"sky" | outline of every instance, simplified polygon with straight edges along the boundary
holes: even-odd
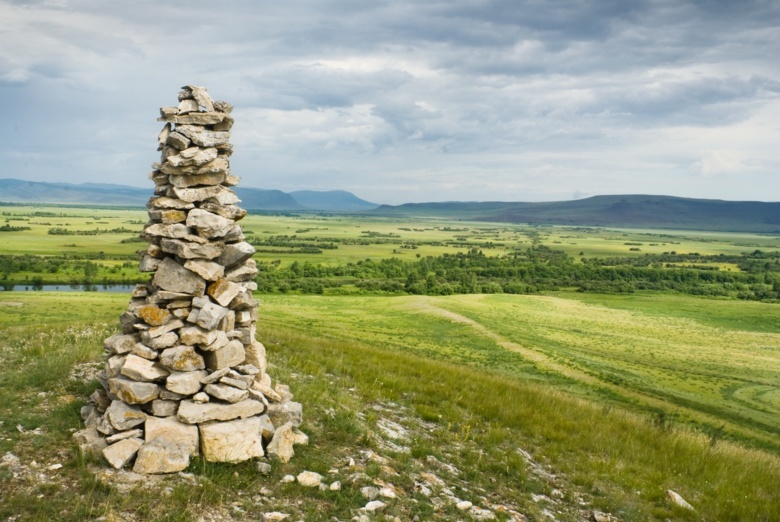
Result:
[[[562,201],[604,194],[652,194],[728,200],[780,201],[780,3],[776,0],[558,0],[328,0],[132,1],[78,0],[0,1],[0,178],[72,183],[95,182],[153,188],[147,175],[156,160],[159,107],[176,105],[181,85],[204,85],[213,98],[234,104],[231,169],[245,187],[284,190],[347,190],[364,199],[382,204],[434,201]]]

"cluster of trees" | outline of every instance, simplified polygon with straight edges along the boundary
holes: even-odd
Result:
[[[136,230],[120,227],[112,229],[100,229],[78,230],[72,230],[62,227],[54,227],[47,230],[48,235],[75,235],[88,236],[104,234],[125,233],[136,233]]]
[[[757,252],[740,256],[711,256],[664,254],[622,259],[622,263],[615,258],[575,260],[563,252],[540,244],[528,249],[503,256],[485,256],[482,251],[475,248],[463,253],[424,257],[412,262],[395,259],[367,260],[340,266],[327,266],[296,262],[282,269],[278,263],[259,263],[260,272],[257,278],[259,289],[265,292],[285,292],[322,293],[326,288],[353,285],[368,292],[381,292],[438,295],[473,293],[531,293],[561,289],[575,289],[585,292],[628,293],[640,290],[671,291],[696,295],[727,296],[753,300],[780,300],[780,254]],[[731,262],[744,267],[743,271],[721,271],[711,264]],[[680,267],[671,264],[683,262],[698,264]]]

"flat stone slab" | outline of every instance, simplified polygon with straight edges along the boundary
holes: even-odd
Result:
[[[148,382],[140,382],[122,377],[108,379],[109,391],[125,403],[132,404],[145,404],[159,397],[160,393],[160,387],[156,384]]]
[[[177,414],[177,418],[181,421],[187,424],[195,424],[218,420],[221,421],[227,421],[239,418],[245,418],[261,414],[265,411],[265,405],[260,402],[248,399],[234,404],[220,404],[211,402],[207,403],[199,404],[189,400],[182,401]]]

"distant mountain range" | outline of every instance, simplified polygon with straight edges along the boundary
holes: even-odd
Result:
[[[637,195],[607,195],[569,201],[528,203],[518,202],[468,202],[412,203],[395,206],[384,205],[372,212],[385,215],[426,216],[454,217],[477,221],[642,228],[660,228],[771,233],[780,233],[780,202],[750,202],[696,199],[667,196]]]
[[[235,187],[243,208],[252,211],[292,212],[300,211],[355,212],[386,216],[427,217],[440,217],[465,220],[559,225],[682,229],[769,233],[780,234],[780,202],[752,202],[713,200],[647,195],[618,195],[598,196],[577,200],[553,202],[458,202],[412,203],[395,206],[379,205],[361,199],[346,191],[296,191],[288,193],[277,190]],[[143,207],[152,194],[152,190],[119,185],[90,183],[78,184],[31,182],[12,179],[0,179],[0,202],[19,203],[43,203]]]
[[[87,183],[80,184],[33,182],[14,179],[0,179],[0,202],[25,203],[82,204],[112,206],[144,207],[152,194],[152,190],[113,184]],[[338,190],[328,191],[297,191],[289,193],[277,190],[268,190],[235,186],[234,190],[242,201],[241,206],[247,210],[270,211],[321,211],[352,212],[373,210],[380,205],[360,199],[350,192]]]

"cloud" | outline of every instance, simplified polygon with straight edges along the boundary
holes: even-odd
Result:
[[[780,67],[774,57],[780,54],[780,5],[768,1],[730,2],[651,0],[594,2],[567,0],[552,5],[538,0],[375,1],[341,0],[326,3],[303,0],[275,3],[238,0],[218,5],[206,1],[117,3],[94,0],[63,0],[43,2],[0,2],[0,90],[5,113],[0,125],[0,158],[15,178],[53,181],[110,179],[146,187],[148,164],[156,159],[157,107],[174,104],[179,86],[189,83],[206,85],[214,97],[236,104],[233,167],[248,186],[288,189],[347,189],[380,203],[445,199],[567,199],[585,194],[642,192],[728,198],[738,194],[757,199],[779,199],[780,193],[751,188],[778,164]]]

